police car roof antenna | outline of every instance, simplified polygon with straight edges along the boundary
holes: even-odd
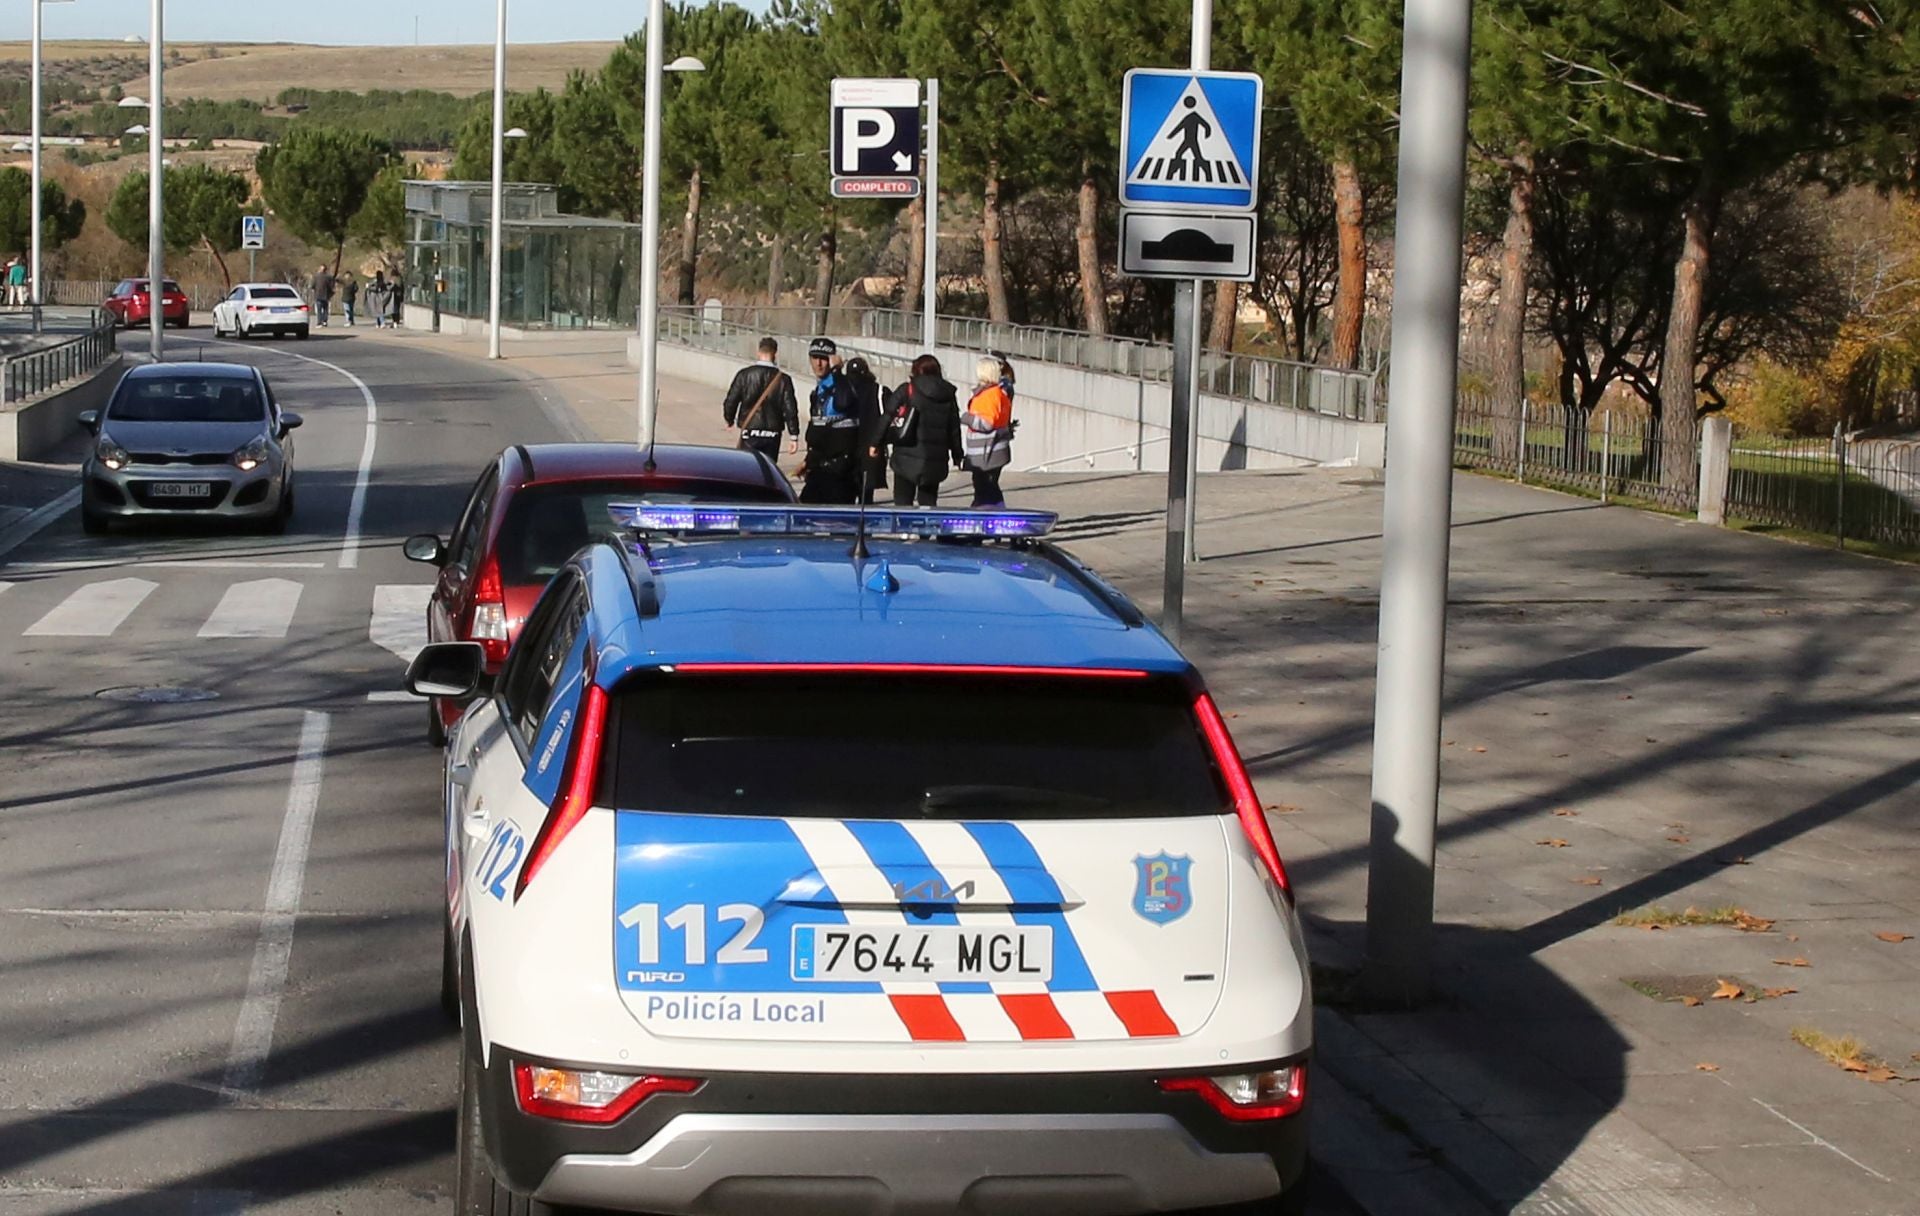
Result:
[[[870,555],[866,540],[867,506],[867,496],[865,483],[868,478],[863,474],[855,541],[850,555],[857,560],[863,561]]]

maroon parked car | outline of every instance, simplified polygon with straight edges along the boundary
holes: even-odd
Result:
[[[114,316],[119,327],[142,327],[150,324],[151,308],[150,280],[145,278],[123,279],[101,306]],[[174,280],[163,280],[161,296],[164,322],[167,326],[186,327],[189,323],[189,300]]]
[[[427,610],[430,642],[476,641],[485,648],[489,677],[497,675],[512,643],[551,577],[595,536],[612,529],[606,506],[615,502],[795,502],[791,484],[767,458],[749,450],[661,443],[652,450],[653,469],[647,469],[648,451],[624,444],[554,444],[511,446],[490,463],[477,480],[450,539],[429,535],[411,537],[404,548],[408,558],[438,566],[440,574]],[[444,746],[446,730],[465,708],[460,702],[430,701],[428,735],[435,746]]]

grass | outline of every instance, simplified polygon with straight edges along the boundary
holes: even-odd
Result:
[[[1670,928],[1708,925],[1745,927],[1762,923],[1769,924],[1734,905],[1726,905],[1705,909],[1689,906],[1677,912],[1656,904],[1652,904],[1619,913],[1613,923],[1620,926],[1647,928]]]
[[[1867,1080],[1879,1083],[1904,1079],[1887,1063],[1871,1053],[1862,1041],[1851,1035],[1833,1036],[1810,1025],[1792,1028],[1790,1034],[1795,1042],[1819,1055],[1832,1065],[1845,1071],[1863,1075]]]

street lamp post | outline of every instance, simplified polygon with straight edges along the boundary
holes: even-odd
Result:
[[[639,322],[640,344],[637,441],[652,451],[657,421],[657,347],[658,343],[660,167],[663,118],[663,84],[665,71],[686,72],[706,70],[703,62],[688,55],[677,58],[670,66],[664,63],[664,0],[650,0],[647,27],[645,119],[645,143],[643,155],[643,188],[641,298]]]
[[[497,0],[493,98],[489,318],[489,359],[502,358],[501,341],[503,254],[505,103],[507,16],[506,0]]]
[[[163,118],[164,25],[163,0],[151,0],[149,52],[150,86],[148,130],[149,148],[149,242],[148,261],[150,332],[150,356],[157,363],[164,358],[164,169]]]

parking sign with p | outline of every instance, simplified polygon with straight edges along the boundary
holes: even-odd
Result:
[[[911,196],[918,193],[920,146],[920,81],[908,79],[835,79],[831,89],[831,169],[836,197]]]

